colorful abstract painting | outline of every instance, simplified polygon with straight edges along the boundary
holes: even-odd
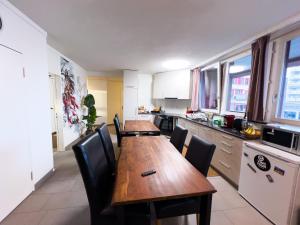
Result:
[[[74,73],[73,75],[72,65],[69,61],[62,57],[61,58],[60,64],[61,68],[61,74],[64,78],[63,87],[63,95],[64,115],[64,119],[65,123],[67,123],[71,126],[79,123],[79,118],[78,114],[79,106],[77,103],[76,97],[75,80]]]

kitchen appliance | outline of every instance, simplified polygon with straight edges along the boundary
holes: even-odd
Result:
[[[233,127],[233,128],[237,130],[237,131],[241,131],[245,129],[246,127],[247,129],[247,121],[243,119],[237,118],[235,120],[234,118]]]
[[[300,128],[293,126],[277,124],[268,124],[264,126],[263,125],[262,134],[262,143],[269,145],[294,154],[299,155],[300,155],[300,147],[299,140],[300,132]]]
[[[224,127],[229,128],[233,128],[233,124],[235,117],[234,115],[225,115],[224,118]]]
[[[239,186],[239,193],[252,205],[271,221],[277,225],[300,225],[300,217],[299,213],[300,209],[300,175],[299,171],[300,165],[300,157],[275,148],[270,146],[265,145],[259,142],[245,142],[243,148]]]

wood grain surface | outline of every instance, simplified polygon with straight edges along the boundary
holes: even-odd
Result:
[[[160,130],[151,122],[147,120],[126,120],[125,122],[124,131],[127,132],[160,132]]]
[[[116,179],[113,196],[112,204],[117,205],[141,202],[145,202],[185,197],[200,196],[216,192],[215,188],[209,182],[200,172],[187,161],[165,137],[161,136],[144,136],[140,137],[126,137],[122,138],[121,153],[118,163]],[[156,170],[156,173],[142,178],[141,173],[152,169]]]

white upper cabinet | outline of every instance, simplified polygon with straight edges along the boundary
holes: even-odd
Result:
[[[185,70],[181,70],[161,73],[155,74],[153,77],[153,98],[156,99],[172,98],[183,99],[190,99],[191,97],[191,75],[190,70],[186,69]]]

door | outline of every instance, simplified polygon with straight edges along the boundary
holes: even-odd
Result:
[[[19,204],[33,191],[34,187],[31,178],[31,165],[29,147],[29,139],[27,134],[28,122],[26,108],[26,80],[23,75],[23,67],[22,56],[21,54],[0,45],[0,88],[1,108],[0,112],[1,122],[0,149],[0,222]]]
[[[118,113],[121,122],[122,120],[123,122],[123,112],[122,108],[123,102],[123,85],[122,81],[111,81],[109,80],[107,84],[107,102],[108,120],[107,118],[108,124],[113,124],[113,119],[116,113]]]
[[[49,74],[50,82],[49,80],[50,88],[50,106],[51,114],[52,132],[52,136],[53,150],[56,151],[62,151],[64,150],[63,137],[63,126],[62,97],[62,80],[61,76],[53,74]]]

